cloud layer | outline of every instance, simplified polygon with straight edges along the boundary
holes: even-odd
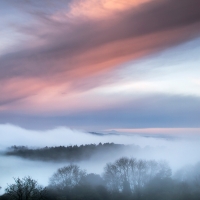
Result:
[[[122,69],[127,62],[145,59],[162,51],[199,37],[200,33],[200,0],[146,0],[142,1],[134,0],[121,1],[105,0],[75,0],[67,1],[63,0],[55,1],[21,1],[17,4],[12,0],[0,4],[5,11],[1,15],[3,19],[0,25],[6,30],[2,35],[4,48],[0,49],[0,111],[1,121],[14,123],[13,118],[17,117],[16,121],[20,121],[20,116],[27,117],[32,117],[40,115],[48,116],[48,119],[60,119],[65,118],[65,124],[61,120],[59,124],[71,126],[79,123],[89,127],[89,123],[96,124],[104,124],[109,121],[112,127],[119,122],[121,128],[144,126],[181,126],[186,122],[187,126],[197,126],[196,121],[187,117],[192,115],[197,116],[199,111],[198,105],[199,99],[195,97],[183,97],[178,94],[173,97],[161,94],[158,104],[154,102],[160,94],[149,94],[135,99],[131,95],[122,100],[118,97],[114,100],[95,95],[95,90],[100,87],[109,85],[117,81],[116,75],[117,71]],[[162,112],[162,120],[156,123],[156,119],[160,117]],[[147,98],[152,104],[148,107]],[[185,108],[181,107],[182,103],[177,101],[184,102]],[[14,34],[6,36],[10,31]],[[16,17],[9,16],[12,12]],[[192,106],[197,104],[197,110]],[[174,110],[175,116],[171,116]]]

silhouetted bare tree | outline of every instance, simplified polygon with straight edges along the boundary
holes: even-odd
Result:
[[[37,181],[32,179],[32,178],[28,176],[21,179],[19,178],[14,178],[15,183],[13,184],[8,185],[6,189],[5,190],[7,195],[9,199],[14,200],[41,200],[43,199],[43,195],[45,191],[45,189],[41,186],[39,185]]]
[[[56,173],[54,173],[52,177],[50,179],[50,186],[61,190],[65,188],[72,188],[78,184],[79,184],[80,180],[86,175],[86,171],[85,170],[81,170],[79,166],[71,164],[65,167],[61,168],[58,169]]]
[[[131,158],[122,157],[114,162],[115,163],[108,163],[104,169],[104,175],[103,175],[107,185],[108,190],[117,191],[129,190],[129,187],[132,192],[135,191],[140,191],[151,179],[156,177],[163,178],[171,176],[171,170],[168,165],[168,164],[164,162],[148,161],[142,160],[138,160]]]

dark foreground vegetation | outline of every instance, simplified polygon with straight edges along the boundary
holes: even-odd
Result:
[[[10,147],[6,153],[6,155],[18,156],[24,158],[34,160],[55,161],[78,161],[90,159],[93,156],[98,156],[98,159],[103,158],[108,155],[118,155],[123,154],[124,151],[133,151],[136,153],[140,148],[139,146],[133,145],[124,145],[120,144],[108,143],[103,144],[99,143],[98,145],[93,144],[77,146],[78,145],[70,146],[49,147],[33,149],[23,146],[14,146]]]
[[[137,160],[133,158],[123,157],[112,163],[107,163],[104,169],[104,172],[101,176],[97,174],[87,174],[85,170],[79,168],[79,166],[71,164],[62,168],[60,168],[49,178],[49,185],[44,188],[38,184],[38,182],[30,177],[19,178],[15,178],[13,184],[9,184],[5,190],[5,194],[0,197],[0,200],[77,200],[200,200],[200,164],[198,164],[189,170],[184,169],[180,171],[174,176],[172,177],[171,169],[165,161],[158,162],[154,161]]]

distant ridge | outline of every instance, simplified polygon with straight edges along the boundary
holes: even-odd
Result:
[[[128,151],[133,151],[133,149],[136,153],[141,148],[139,146],[133,145],[128,145],[109,143],[99,143],[98,145],[94,144],[82,145],[78,146],[76,145],[70,146],[64,147],[66,146],[47,147],[41,148],[37,148],[35,149],[24,146],[13,146],[8,149],[5,154],[5,155],[10,156],[16,156],[21,157],[27,159],[35,160],[52,161],[78,161],[87,160],[93,157],[100,158],[104,159],[109,156],[115,156],[116,154],[117,158],[119,155],[123,156],[123,152]]]

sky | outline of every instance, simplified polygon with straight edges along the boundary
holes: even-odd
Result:
[[[200,134],[199,116],[200,112],[200,0],[42,0],[1,0],[0,6],[0,128],[6,131],[9,125],[31,130],[53,130],[58,127],[88,131],[137,133],[150,134]]]

